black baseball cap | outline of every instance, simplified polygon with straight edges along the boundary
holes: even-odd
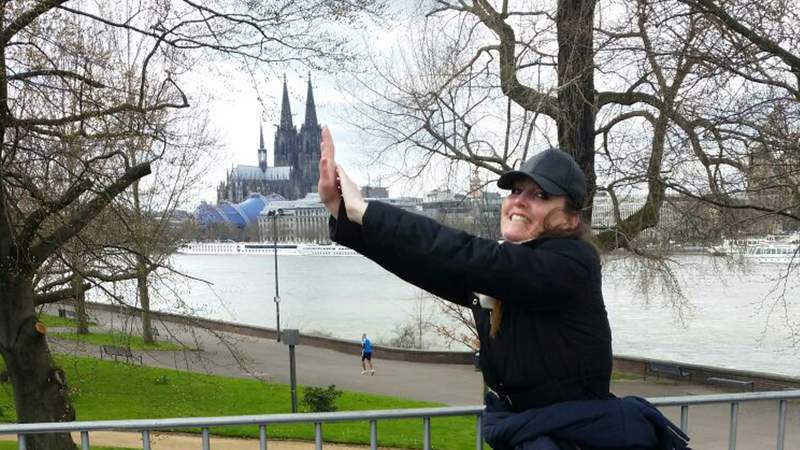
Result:
[[[567,196],[577,208],[582,208],[586,203],[586,179],[583,172],[572,157],[567,153],[555,148],[551,148],[537,154],[525,161],[519,169],[506,172],[498,179],[497,186],[503,189],[511,189],[514,181],[522,177],[530,178],[547,194],[559,196]]]

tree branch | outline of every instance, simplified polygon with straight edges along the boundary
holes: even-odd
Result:
[[[42,239],[41,242],[31,248],[30,256],[33,267],[37,267],[71,238],[76,235],[120,193],[137,180],[151,173],[150,164],[144,163],[128,169],[125,174],[92,199],[61,226],[50,235]]]
[[[30,24],[40,16],[52,9],[53,9],[69,0],[45,0],[37,3],[29,10],[21,14],[6,27],[0,35],[0,46],[4,48],[13,37],[21,30]]]
[[[60,289],[60,290],[34,295],[34,305],[38,306],[70,299],[74,297],[74,291],[70,286],[70,288]],[[91,289],[92,285],[86,282],[82,287],[84,291]]]
[[[486,1],[478,0],[471,10],[483,23],[497,35],[500,40],[499,50],[500,58],[499,63],[501,87],[503,93],[516,103],[526,110],[539,112],[546,115],[556,121],[559,116],[558,100],[552,96],[544,94],[520,83],[517,74],[515,49],[517,40],[513,28],[504,21],[501,15],[492,8]]]
[[[19,119],[9,116],[8,123],[12,126],[16,126],[25,128],[38,125],[45,126],[58,126],[86,120],[93,118],[116,114],[124,112],[147,113],[169,108],[185,108],[190,106],[185,96],[181,91],[181,103],[161,103],[146,107],[141,107],[127,103],[102,110],[95,111],[52,119]]]
[[[718,18],[730,29],[741,35],[764,51],[778,57],[791,68],[795,75],[800,76],[800,58],[782,47],[776,42],[763,35],[756,32],[739,21],[727,13],[725,9],[710,0],[678,0],[683,3],[695,7],[699,10],[710,14]]]
[[[36,77],[40,77],[55,76],[63,78],[72,78],[81,81],[89,86],[97,88],[105,88],[108,87],[97,81],[77,73],[71,71],[56,69],[43,69],[39,70],[33,70],[14,74],[7,77],[8,80],[25,80]]]
[[[27,217],[24,222],[21,233],[20,240],[23,246],[27,247],[33,239],[39,226],[46,218],[52,214],[60,211],[69,206],[92,186],[92,182],[85,179],[79,179],[58,199],[51,202],[44,198],[40,199],[42,202],[42,206]]]

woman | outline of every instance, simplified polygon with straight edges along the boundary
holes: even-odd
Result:
[[[578,212],[586,200],[585,176],[567,153],[552,149],[540,153],[524,163],[520,170],[508,172],[499,178],[498,187],[511,190],[501,206],[501,233],[505,241],[501,243],[445,227],[430,219],[380,202],[365,203],[358,188],[336,164],[333,141],[326,126],[322,132],[319,190],[321,200],[334,217],[330,221],[332,239],[361,253],[402,278],[444,299],[472,308],[480,340],[480,368],[494,398],[487,397],[487,411],[519,413],[573,400],[608,399],[612,362],[610,329],[602,296],[600,261],[596,249],[584,239],[584,228]],[[513,444],[503,440],[494,447],[502,448]]]

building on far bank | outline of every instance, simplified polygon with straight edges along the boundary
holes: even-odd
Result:
[[[426,196],[426,201],[420,204],[421,213],[447,226],[466,231],[472,234],[489,239],[500,239],[500,209],[502,198],[499,193],[476,189],[474,189],[466,194],[456,194],[448,190],[436,190],[429,192]]]
[[[388,198],[389,196],[387,188],[378,186],[371,186],[368,185],[361,187],[361,193],[362,197],[367,198]]]
[[[330,243],[328,227],[328,218],[330,214],[320,201],[318,193],[309,193],[303,199],[289,200],[282,200],[270,202],[261,212],[258,218],[258,231],[259,240],[263,242],[271,242],[275,240],[279,242],[315,243],[324,244]]]
[[[270,202],[261,212],[258,218],[259,240],[265,242],[271,242],[275,240],[282,242],[330,244],[328,221],[330,214],[320,201],[318,193],[311,193],[301,199],[293,200],[282,200]],[[366,198],[367,202],[380,201],[413,211],[417,210],[419,199],[404,197],[399,198]]]

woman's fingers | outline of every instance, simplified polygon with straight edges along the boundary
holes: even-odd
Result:
[[[360,197],[360,191],[358,187],[349,177],[342,166],[336,165],[336,169],[340,184],[342,194],[345,199],[355,199],[356,196]]]
[[[348,219],[353,222],[361,224],[364,213],[366,209],[367,205],[362,196],[359,187],[351,180],[342,167],[337,165],[336,168],[339,178],[339,184],[345,204]]]
[[[323,126],[321,134],[321,148],[322,156],[330,158],[331,161],[335,160],[335,148],[330,130],[327,126]],[[335,170],[335,164],[334,167]]]
[[[340,197],[336,171],[335,150],[332,135],[328,127],[324,126],[321,134],[319,170],[318,191],[321,200],[333,215],[337,215],[340,202]]]
[[[335,150],[331,133],[327,126],[322,127],[321,152],[319,165],[320,175],[320,182],[335,182],[336,178]]]

